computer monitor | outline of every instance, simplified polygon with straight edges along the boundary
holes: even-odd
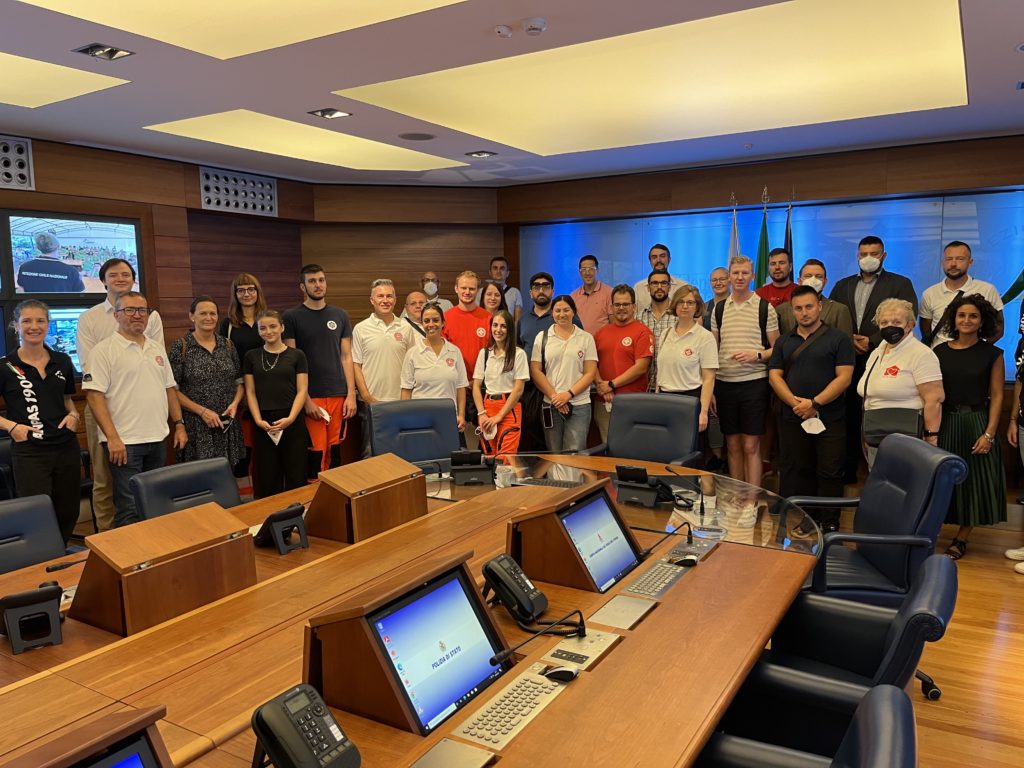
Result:
[[[64,352],[70,356],[76,371],[81,374],[81,364],[78,356],[77,343],[77,335],[79,318],[90,306],[49,306],[50,323],[46,339],[46,344],[56,351]]]
[[[632,570],[640,563],[640,557],[606,490],[602,488],[597,493],[584,497],[558,513],[559,520],[573,543],[599,592],[605,592]]]
[[[483,605],[461,567],[444,573],[366,617],[382,652],[398,685],[417,720],[420,733],[426,736],[500,677],[509,666],[508,662],[492,665],[490,659],[505,648],[485,613]]]
[[[98,754],[75,763],[82,768],[159,768],[160,765],[144,732],[140,732],[112,746]]]

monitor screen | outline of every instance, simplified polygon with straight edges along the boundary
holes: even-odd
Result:
[[[505,648],[483,614],[483,608],[461,568],[444,574],[367,617],[379,645],[390,664],[393,674],[418,720],[421,734],[428,734],[501,676],[507,664],[491,665],[490,658]]]
[[[52,306],[49,308],[50,322],[46,343],[53,350],[63,352],[70,356],[76,371],[81,375],[81,365],[77,350],[77,334],[79,317],[90,307],[80,306],[68,307]]]
[[[599,493],[581,499],[566,510],[559,513],[559,517],[567,533],[575,546],[599,591],[604,593],[640,563],[639,557],[606,491],[602,489]]]
[[[123,259],[132,265],[138,276],[139,264],[137,225],[126,222],[103,221],[33,216],[9,216],[9,225],[16,292],[38,294],[104,294],[105,289],[99,278],[99,269],[105,260],[115,257]]]
[[[159,768],[159,763],[143,731],[112,746],[100,753],[80,761],[76,765],[85,768]]]

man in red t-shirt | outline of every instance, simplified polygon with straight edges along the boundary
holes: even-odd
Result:
[[[634,289],[627,284],[619,284],[612,289],[613,322],[600,328],[595,335],[598,358],[598,372],[595,382],[596,395],[594,401],[593,413],[603,442],[607,441],[610,412],[615,394],[619,393],[646,392],[648,387],[648,370],[653,354],[653,336],[646,324],[635,319],[636,301]]]
[[[459,303],[447,311],[444,316],[445,321],[442,335],[460,349],[463,357],[468,377],[472,382],[475,365],[479,352],[488,346],[490,339],[490,326],[491,314],[477,305],[476,299],[479,282],[478,276],[473,271],[464,271],[456,278],[455,289]],[[475,426],[477,419],[472,398],[467,398],[465,424]],[[464,433],[467,446],[470,450],[478,448],[478,439],[472,426],[468,426]]]
[[[791,254],[784,248],[776,248],[771,250],[768,256],[768,271],[771,281],[755,291],[761,298],[766,300],[775,308],[790,301],[792,293],[796,285],[792,280],[793,267]]]

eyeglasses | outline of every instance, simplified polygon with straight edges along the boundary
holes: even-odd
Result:
[[[236,293],[241,294],[246,294],[250,293],[254,294],[258,293],[258,289],[254,286],[240,286],[236,288]]]
[[[668,281],[650,281],[647,285],[654,287],[669,287],[671,283]]]
[[[718,283],[727,283],[729,279],[728,277],[722,277],[718,278],[713,278],[709,281],[713,284]]]
[[[633,302],[627,302],[625,303],[613,303],[613,309],[627,309],[633,306]]]
[[[596,273],[597,269],[594,267],[580,267],[578,271],[582,274],[591,274]]]
[[[125,307],[127,308],[116,309],[115,312],[120,312],[126,315],[141,317],[147,315],[149,311],[147,307]]]
[[[545,289],[549,290],[553,288],[553,284],[548,282],[535,282],[531,284],[531,289],[541,290]]]
[[[686,306],[695,307],[697,303],[695,300],[689,299],[679,300],[678,305],[682,306]]]

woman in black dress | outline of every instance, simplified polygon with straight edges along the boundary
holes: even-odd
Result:
[[[232,342],[217,334],[218,308],[211,296],[199,296],[192,302],[188,316],[195,329],[172,343],[168,356],[178,388],[177,392],[189,440],[185,447],[178,452],[177,460],[181,462],[224,456],[233,467],[244,455],[241,431],[236,419],[237,409],[244,393],[241,381],[240,360]]]
[[[970,533],[974,525],[991,525],[1006,520],[1006,490],[1004,473],[996,437],[1004,389],[1004,367],[1002,350],[984,340],[995,335],[997,327],[997,311],[982,295],[974,294],[953,299],[939,325],[952,339],[934,349],[940,363],[945,394],[938,446],[961,457],[968,463],[967,479],[954,489],[946,521],[960,526],[945,555],[958,560],[965,554]]]
[[[16,306],[12,325],[20,337],[20,346],[0,361],[0,387],[7,406],[6,418],[0,419],[0,428],[7,430],[13,439],[12,458],[15,483],[19,496],[46,495],[52,499],[61,534],[66,544],[72,533],[79,514],[81,467],[81,454],[76,435],[80,417],[71,397],[75,391],[75,371],[69,355],[50,349],[45,343],[50,323],[48,305],[36,300],[26,300]]]
[[[286,346],[281,339],[283,320],[276,310],[265,310],[258,316],[258,329],[265,344],[248,352],[242,365],[248,406],[254,421],[254,496],[261,498],[305,485],[308,435],[302,414],[308,388],[308,364],[303,351]]]

